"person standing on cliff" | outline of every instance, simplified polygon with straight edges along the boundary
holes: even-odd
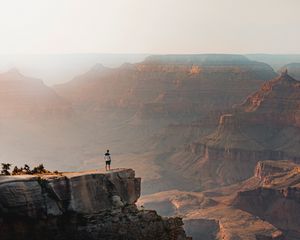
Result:
[[[111,160],[111,156],[109,152],[109,150],[106,150],[108,151],[104,154],[104,158],[106,166],[105,167],[106,171],[109,171],[110,170]]]

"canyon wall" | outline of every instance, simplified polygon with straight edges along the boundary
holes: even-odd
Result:
[[[299,146],[299,138],[300,130],[299,126],[300,82],[289,76],[287,72],[283,72],[280,76],[263,84],[260,89],[251,95],[243,102],[239,105],[236,105],[230,113],[224,114],[220,117],[219,125],[214,132],[193,143],[187,145],[185,149],[188,161],[192,164],[189,167],[196,170],[190,175],[193,176],[206,188],[235,183],[250,177],[257,162],[263,160],[275,160],[288,159],[298,162],[300,161]]]

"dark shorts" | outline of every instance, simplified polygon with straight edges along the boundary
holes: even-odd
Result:
[[[106,165],[111,165],[111,161],[106,161]]]

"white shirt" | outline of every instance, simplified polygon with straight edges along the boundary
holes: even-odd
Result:
[[[104,155],[104,160],[107,161],[111,161],[111,157],[110,154],[108,155]]]

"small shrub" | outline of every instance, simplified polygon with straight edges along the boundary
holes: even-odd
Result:
[[[2,166],[1,174],[4,175],[10,175],[9,169],[10,171],[11,164],[7,163],[3,163],[1,164]]]
[[[25,164],[24,167],[18,168],[19,167],[15,166],[12,172],[12,174],[10,174],[9,170],[11,166],[11,164],[7,163],[2,163],[2,167],[1,174],[4,175],[24,175],[43,174],[51,174],[52,172],[46,169],[45,168],[43,164],[41,164],[31,170],[29,166],[30,165]],[[60,174],[57,170],[52,173],[56,174]]]
[[[24,166],[25,175],[26,174],[32,174],[30,168],[26,163]]]

